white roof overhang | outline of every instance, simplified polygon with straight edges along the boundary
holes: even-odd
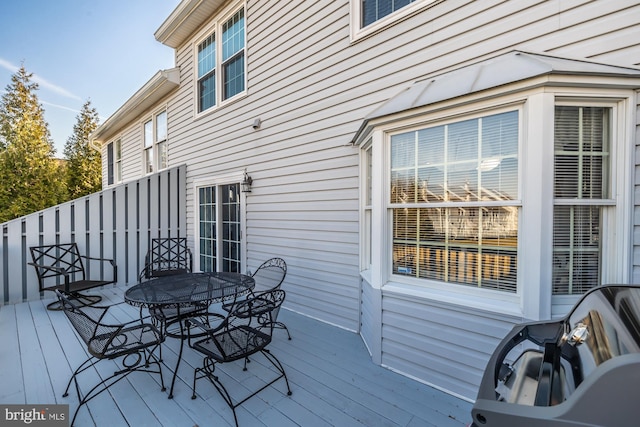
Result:
[[[99,150],[102,145],[123,129],[128,124],[137,118],[148,109],[152,107],[172,91],[179,86],[180,80],[180,72],[179,68],[173,68],[159,71],[112,115],[102,124],[95,129],[89,136],[90,143],[94,148]]]
[[[204,24],[209,20],[211,16],[225,4],[229,0],[183,0],[157,30],[154,35],[157,41],[175,49],[182,45],[189,38]]]
[[[640,69],[614,66],[584,61],[561,58],[518,51],[515,51],[437,76],[417,81],[384,103],[367,115],[350,143],[358,145],[366,141],[374,126],[383,122],[388,122],[401,115],[403,119],[421,113],[429,106],[485,91],[489,94],[492,89],[502,95],[515,91],[538,86],[575,86],[588,87],[593,85],[592,77],[606,77],[612,80],[606,86],[620,88],[640,88]]]

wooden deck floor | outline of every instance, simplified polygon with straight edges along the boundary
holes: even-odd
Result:
[[[242,405],[237,411],[240,426],[428,426],[461,427],[470,421],[471,404],[391,371],[373,364],[359,336],[283,309],[279,317],[290,329],[293,339],[289,342],[284,331],[276,331],[270,349],[283,363],[291,384],[292,396],[286,396],[284,381],[279,381]],[[71,373],[86,357],[85,346],[76,336],[63,313],[45,310],[48,300],[0,307],[0,404],[69,404],[72,415],[77,406],[77,397],[72,391],[66,399],[62,394]],[[161,392],[156,375],[135,372],[80,409],[75,426],[220,426],[233,425],[233,415],[211,384],[202,379],[198,384],[198,399],[192,400],[190,391],[194,368],[201,363],[201,357],[186,345],[173,399],[167,399],[167,392]],[[270,375],[260,356],[256,356],[247,372],[242,371],[241,364],[224,366],[221,375],[230,390],[242,392]],[[163,347],[165,383],[169,385],[180,341],[168,338]],[[95,370],[87,372],[81,377],[81,387],[95,383],[98,376],[113,372],[113,362],[101,361]],[[101,291],[105,304],[122,302],[123,288],[110,287]],[[113,311],[122,321],[137,317],[139,310],[122,303]]]

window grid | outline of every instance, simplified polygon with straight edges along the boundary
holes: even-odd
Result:
[[[609,186],[610,162],[610,134],[611,108],[599,107],[555,106],[554,171],[554,196],[557,202],[554,207],[553,262],[552,282],[554,295],[579,295],[600,284],[602,268],[602,223],[610,190]]]
[[[226,185],[203,187],[199,189],[199,193],[200,261],[200,270],[205,271],[241,272],[241,242],[240,183]]]
[[[404,7],[417,0],[362,0],[362,27],[365,27]]]
[[[168,165],[167,154],[167,138],[168,134],[167,123],[167,115],[166,110],[156,115],[156,135],[155,139],[156,143],[158,159],[158,170],[166,169]]]
[[[143,161],[144,173],[149,174],[168,167],[168,134],[167,111],[162,111],[154,116],[143,124]]]
[[[144,151],[145,173],[149,174],[154,172],[153,161],[153,124],[152,119],[144,123]]]
[[[217,205],[216,201],[217,197],[216,186],[204,187],[199,189],[199,203],[200,215],[199,220],[200,242],[200,270],[206,272],[212,272],[217,271],[217,247],[216,243],[217,239]]]
[[[245,41],[244,32],[244,10],[241,9],[223,25],[222,40],[224,87],[223,99],[227,99],[243,91],[244,89],[244,50]]]
[[[216,86],[215,82],[216,58],[216,44],[215,33],[213,33],[202,42],[198,47],[198,91],[199,95],[198,104],[198,111],[203,111],[215,105],[216,105]]]
[[[519,207],[513,203],[518,199],[518,169],[517,165],[518,141],[518,111],[510,112],[394,135],[391,139],[391,180],[390,197],[393,220],[393,273],[420,278],[431,279],[511,292],[515,292],[517,285],[517,243]]]
[[[198,76],[197,80],[198,102],[198,112],[204,111],[215,106],[220,102],[231,98],[245,90],[245,20],[244,9],[241,8],[222,24],[219,29],[220,39],[216,39],[214,31],[198,45]]]

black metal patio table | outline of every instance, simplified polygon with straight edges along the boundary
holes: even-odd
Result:
[[[193,311],[194,306],[200,307],[205,310],[212,304],[235,299],[250,292],[256,284],[252,277],[238,273],[224,272],[203,272],[201,273],[187,273],[160,277],[142,282],[132,287],[125,292],[125,302],[136,307],[143,307],[153,310],[176,310],[176,321],[179,325],[179,333],[167,333],[167,336],[181,339],[178,357],[173,376],[169,393],[169,398],[173,398],[173,388],[182,356],[184,341],[187,337],[185,327],[189,327],[187,323],[190,314],[198,315],[199,311]],[[181,309],[185,315],[180,315]]]

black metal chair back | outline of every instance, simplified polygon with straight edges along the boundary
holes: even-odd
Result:
[[[196,398],[195,386],[198,379],[205,378],[209,379],[233,411],[236,427],[238,423],[236,412],[237,407],[281,378],[285,379],[288,395],[292,395],[289,384],[283,367],[276,357],[266,348],[272,340],[272,334],[279,310],[285,298],[284,290],[275,289],[267,292],[256,294],[247,299],[236,304],[219,326],[209,330],[206,337],[190,344],[192,348],[204,355],[203,366],[196,369],[194,373],[193,394],[192,399]],[[215,371],[215,365],[240,360],[244,360],[257,353],[262,353],[278,372],[278,377],[268,381],[257,390],[240,400],[232,398]]]
[[[255,281],[254,293],[269,290],[279,289],[286,276],[287,268],[286,262],[281,258],[274,257],[266,261],[256,270],[252,276]]]
[[[145,257],[145,265],[139,275],[139,281],[146,279],[168,275],[186,273],[192,271],[192,259],[191,252],[187,245],[187,238],[153,238],[151,248]]]
[[[165,391],[160,360],[153,354],[165,338],[155,326],[140,319],[124,323],[105,323],[109,306],[84,306],[76,304],[72,298],[56,290],[60,305],[75,330],[85,344],[91,356],[75,370],[67,385],[63,397],[68,396],[68,390],[74,381],[79,403],[71,421],[72,426],[80,407],[134,371],[141,371],[160,374],[161,390]],[[105,359],[112,360],[123,357],[122,362],[123,367],[91,388],[88,393],[82,394],[78,383],[77,376],[100,361]],[[156,365],[158,369],[151,369],[151,365]]]
[[[80,254],[77,243],[63,243],[48,245],[34,246],[29,248],[33,260],[29,264],[35,268],[40,292],[60,290],[68,294],[72,294],[76,302],[85,305],[92,305],[97,303],[101,300],[100,296],[81,293],[86,290],[117,282],[117,264],[111,259],[85,256]],[[58,301],[48,305],[47,309],[56,310],[61,309]],[[92,269],[94,273],[100,273],[100,279],[97,274],[90,275]],[[107,263],[111,266],[111,274],[108,273],[109,269]]]

